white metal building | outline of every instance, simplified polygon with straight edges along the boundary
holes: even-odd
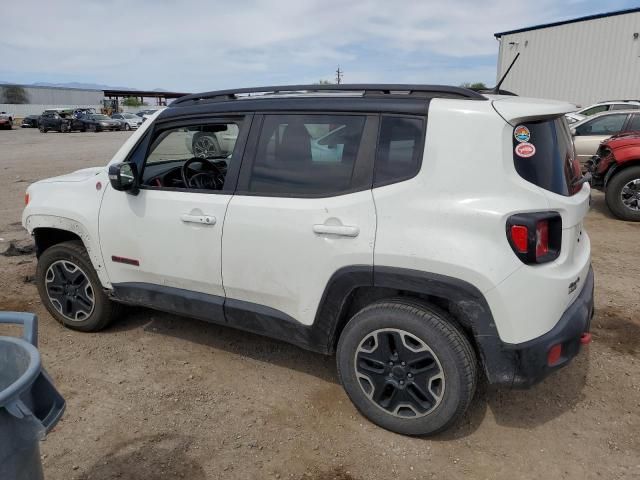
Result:
[[[571,20],[534,26],[495,34],[499,47],[497,78],[501,77],[517,54],[521,54],[501,88],[523,96],[567,100],[578,105],[585,106],[598,101],[629,99],[640,99],[640,8],[583,17]]]

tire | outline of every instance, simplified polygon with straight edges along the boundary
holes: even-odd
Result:
[[[103,289],[84,246],[79,241],[69,241],[54,245],[45,251],[38,260],[36,271],[36,284],[41,300],[48,311],[58,322],[71,329],[86,332],[94,332],[105,328],[121,311],[121,305],[113,302],[108,298]]]
[[[126,131],[130,131],[131,129],[131,125],[130,127],[129,123],[125,123],[124,130]]]
[[[218,156],[222,155],[222,150],[219,144],[218,140],[214,134],[203,132],[199,132],[194,135],[192,142],[192,152],[195,158],[206,158]]]
[[[408,435],[431,435],[446,429],[466,411],[473,398],[477,380],[477,361],[473,348],[464,334],[447,314],[432,306],[408,299],[390,299],[371,304],[355,314],[345,327],[340,337],[337,349],[337,367],[340,380],[351,401],[363,415],[378,426],[397,433]]]
[[[47,128],[43,126],[40,126],[39,129],[41,133],[47,133]]]
[[[625,168],[614,175],[607,184],[605,195],[606,203],[613,214],[620,219],[628,221],[640,222],[640,166],[634,166]]]

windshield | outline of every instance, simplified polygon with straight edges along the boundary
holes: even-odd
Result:
[[[575,152],[570,132],[566,121],[563,117],[557,119],[523,123],[516,126],[513,133],[514,163],[517,172],[522,178],[547,190],[565,196],[570,196],[579,191],[582,186],[580,182],[581,176],[580,168]]]

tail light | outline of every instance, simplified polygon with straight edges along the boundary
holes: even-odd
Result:
[[[26,207],[29,203],[30,199],[30,194],[27,192],[26,191],[24,198],[25,205]]]
[[[507,238],[515,254],[526,264],[538,264],[552,261],[559,257],[562,238],[562,223],[560,215],[555,212],[536,212],[512,215],[507,221]]]

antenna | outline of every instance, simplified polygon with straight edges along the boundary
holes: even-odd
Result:
[[[500,88],[500,87],[508,75],[510,71],[518,59],[520,55],[520,53],[518,53],[515,57],[506,71],[495,86],[490,91],[490,93],[499,94]]]

